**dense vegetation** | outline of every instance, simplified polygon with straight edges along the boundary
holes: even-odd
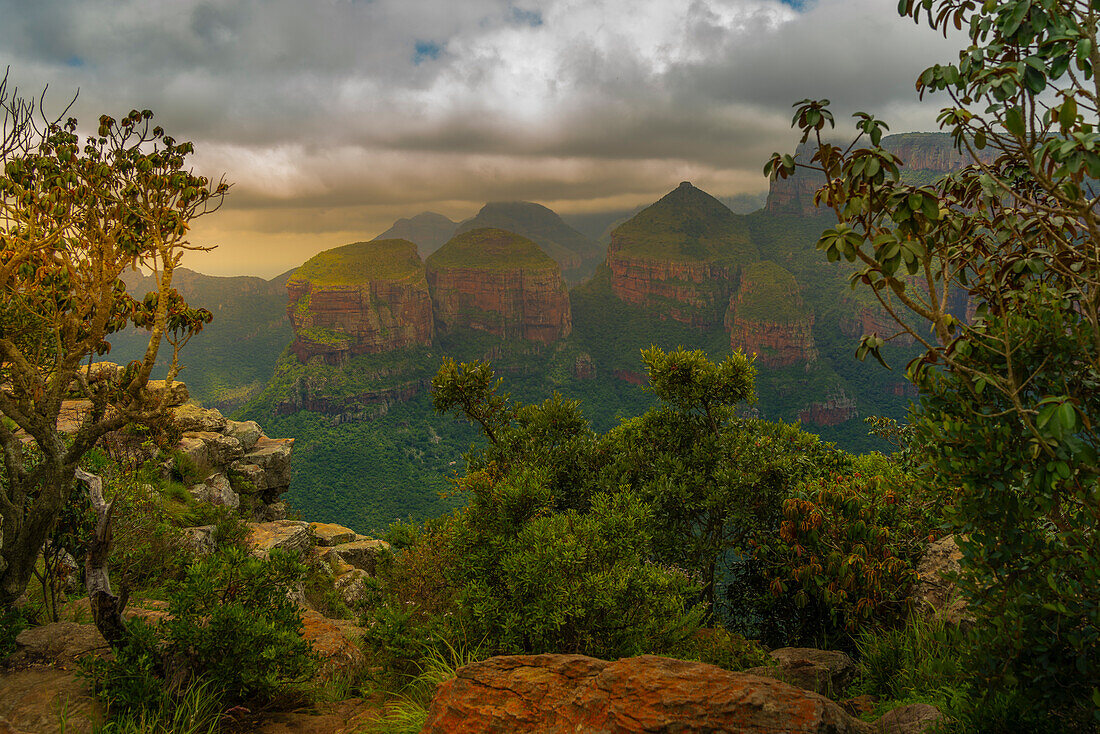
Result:
[[[405,240],[376,240],[369,242],[359,242],[324,251],[303,263],[291,276],[291,282],[307,281],[322,286],[358,285],[370,279],[393,280],[411,279],[422,280],[422,264],[415,245]]]

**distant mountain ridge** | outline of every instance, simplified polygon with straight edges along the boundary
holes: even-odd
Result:
[[[434,212],[426,211],[409,218],[402,218],[373,240],[401,239],[413,242],[417,247],[421,258],[426,258],[438,249],[456,233],[459,224],[442,215]]]

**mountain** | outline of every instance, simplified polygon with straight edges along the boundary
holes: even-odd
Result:
[[[668,318],[705,329],[720,325],[741,265],[759,259],[759,252],[751,241],[744,221],[713,197],[684,181],[674,190],[612,231],[606,263],[611,273],[611,289],[621,301],[648,309],[660,318]]]
[[[433,336],[431,305],[423,264],[413,243],[402,238],[355,243],[319,253],[299,267],[287,283],[287,315],[294,329],[294,340],[290,348],[302,363],[318,355],[331,364],[343,364],[353,355],[387,352],[411,346],[430,344]]]
[[[375,240],[398,239],[408,240],[415,244],[421,257],[425,258],[438,249],[455,234],[458,224],[443,215],[426,211],[409,218],[400,218],[386,231],[374,238]]]
[[[293,335],[285,314],[285,285],[291,271],[270,280],[247,276],[224,277],[204,275],[182,267],[174,270],[173,285],[190,305],[210,310],[215,318],[189,341],[179,356],[183,367],[180,378],[187,382],[192,397],[206,405],[228,411],[239,407],[260,392],[271,376],[276,360]],[[142,357],[148,342],[148,331],[130,328],[110,337],[111,351],[105,358],[122,364]],[[146,293],[156,290],[155,277],[131,270],[121,277],[129,292],[140,300]],[[161,346],[158,372],[166,371],[170,350],[166,345]]]
[[[555,212],[539,204],[528,202],[489,202],[475,216],[460,223],[456,232],[460,233],[481,228],[494,228],[510,231],[532,240],[548,255],[559,264],[566,279],[571,283],[577,283],[590,275],[604,256],[603,248],[592,240],[566,224]]]
[[[436,327],[440,333],[449,333],[461,329],[474,329],[501,337],[551,343],[569,335],[572,326],[568,291],[562,278],[560,266],[529,239],[501,229],[481,228],[459,233],[426,261],[426,268]]]

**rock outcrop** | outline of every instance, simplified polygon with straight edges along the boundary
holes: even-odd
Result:
[[[747,354],[756,354],[757,363],[767,367],[781,367],[812,362],[818,357],[813,338],[814,313],[804,305],[796,279],[779,264],[768,261],[760,261],[745,266],[742,270],[739,287],[730,300],[725,322],[730,335],[731,349],[741,349]]]
[[[287,282],[288,303],[287,313],[294,331],[292,350],[303,363],[318,355],[331,364],[341,364],[354,355],[371,354],[431,343],[433,332],[431,305],[423,266],[414,244],[405,240],[378,240],[351,244],[320,253],[303,264]]]
[[[721,325],[741,266],[760,258],[741,220],[716,199],[684,181],[679,187],[612,231],[607,263],[611,276],[611,290],[621,301],[651,310],[658,318],[668,318],[699,328],[710,328]]]
[[[746,673],[777,679],[795,686],[830,697],[834,697],[846,689],[853,680],[857,672],[857,664],[846,654],[839,651],[822,650],[813,648],[787,648],[775,649],[768,654],[773,661],[768,665],[749,669]]]
[[[842,390],[838,389],[826,395],[824,400],[812,403],[799,411],[799,420],[804,424],[810,424],[818,426],[835,426],[857,417],[858,413],[855,401]]]
[[[646,655],[609,662],[579,655],[544,654],[495,657],[459,668],[456,677],[439,685],[420,734],[491,734],[603,732],[607,734],[635,734],[639,732],[737,732],[741,734],[870,734],[881,731],[914,733],[921,731],[917,728],[880,729],[877,724],[859,721],[824,696],[768,678],[731,672],[709,665]],[[894,711],[892,722],[930,722],[932,713],[924,710],[911,717],[904,711]]]
[[[474,329],[505,338],[551,343],[569,335],[572,325],[569,297],[559,266],[532,241],[505,230],[487,228],[471,230],[457,235],[427,260],[427,278],[432,300],[436,327],[441,335],[459,329]]]
[[[918,185],[928,183],[943,174],[962,168],[970,162],[968,158],[960,154],[953,148],[950,135],[946,133],[905,133],[882,138],[882,147],[899,157],[903,164],[901,171],[902,180]],[[825,210],[814,206],[814,195],[825,183],[824,173],[800,168],[792,177],[772,181],[765,208],[769,214],[779,214],[809,216],[823,214]],[[795,156],[798,163],[809,164],[809,150],[801,145]],[[986,159],[991,161],[992,155],[987,152]]]
[[[947,576],[961,572],[960,562],[962,555],[954,535],[948,535],[929,544],[919,562],[917,568],[918,583],[913,593],[913,608],[919,614],[926,617],[935,616],[950,624],[959,624],[969,619],[966,602],[959,594],[957,587]]]

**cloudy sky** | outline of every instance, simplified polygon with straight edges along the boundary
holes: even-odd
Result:
[[[894,131],[934,129],[939,100],[918,104],[912,86],[918,72],[932,63],[954,59],[959,43],[896,16],[895,0],[140,0],[0,0],[0,63],[25,93],[49,84],[48,105],[60,109],[79,88],[75,112],[83,121],[149,107],[170,134],[196,143],[196,169],[234,182],[225,208],[195,224],[195,241],[220,247],[186,263],[202,273],[275,276],[325,248],[376,236],[398,218],[429,209],[462,220],[489,200],[534,200],[565,214],[624,209],[652,201],[685,179],[718,196],[761,192],[767,185],[759,171],[771,150],[791,150],[790,104],[805,97],[830,97],[839,115],[864,108],[890,120]]]

